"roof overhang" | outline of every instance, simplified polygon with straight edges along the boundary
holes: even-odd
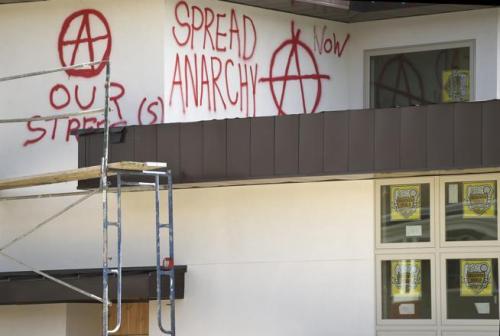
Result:
[[[275,0],[271,1],[265,0],[221,0],[235,3],[275,10],[301,15],[348,23],[388,19],[463,11],[486,8],[495,6],[497,2],[484,0],[472,1],[457,0],[453,1],[449,0],[433,1],[428,0],[414,1],[357,1],[335,0]]]
[[[0,274],[0,305],[44,304],[57,303],[98,303],[85,296],[31,272],[9,272]],[[144,302],[156,299],[156,267],[133,267],[131,268],[123,268],[122,273],[123,278],[122,296],[123,302]],[[44,271],[52,276],[62,280],[97,296],[102,296],[102,269],[68,269],[66,270]],[[187,266],[175,266],[176,299],[184,299],[184,280]],[[110,298],[113,302],[116,298],[116,277],[110,277]],[[162,284],[162,293],[165,294],[164,299],[167,299],[169,276],[164,276]]]
[[[258,7],[286,12],[294,14],[315,17],[329,20],[349,23],[387,19],[445,13],[486,8],[497,6],[496,1],[490,0],[446,0],[434,1],[430,0],[408,1],[376,1],[358,0],[354,1],[344,0],[275,0],[271,1],[267,0],[220,0],[223,1]],[[10,4],[45,1],[47,0],[0,0],[0,5],[5,4]]]

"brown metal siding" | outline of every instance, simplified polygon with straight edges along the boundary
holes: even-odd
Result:
[[[323,171],[326,173],[343,173],[348,172],[349,164],[349,121],[350,111],[342,111],[336,112],[324,113],[324,167]]]
[[[428,164],[427,168],[431,167],[435,169],[441,169],[452,168],[454,161],[454,104],[445,104],[441,105],[433,105],[427,106],[427,164]]]
[[[102,134],[97,133],[92,136],[82,136],[79,138],[79,142],[86,141],[86,159],[87,161],[85,166],[91,166],[100,165],[101,161],[103,141]]]
[[[166,162],[174,174],[174,182],[179,183],[244,179],[380,172],[386,172],[488,167],[500,164],[500,101],[489,102],[444,104],[415,107],[328,112],[309,115],[299,115],[206,121],[192,123],[129,127],[123,130],[113,130],[110,161],[128,160],[147,161],[156,160]],[[91,132],[87,131],[80,135],[78,158],[80,166],[99,165],[102,147],[102,132],[97,131]],[[82,181],[79,186],[83,188],[96,185],[97,181]]]
[[[243,179],[250,176],[250,141],[251,123],[249,118],[243,119],[233,119],[227,120],[227,177],[233,179]]]
[[[470,103],[468,104],[455,104],[455,109],[454,152],[454,167],[461,167],[480,166],[482,162],[482,103]]]
[[[85,166],[87,162],[86,156],[87,146],[86,147],[87,141],[89,139],[85,139],[84,137],[84,139],[80,141],[79,139],[78,144],[78,166],[81,167]]]
[[[109,158],[109,162],[116,162],[134,160],[135,158],[135,133],[136,127],[129,127],[124,130],[121,141],[114,142],[110,140]],[[102,152],[102,147],[101,149],[98,153]],[[99,159],[100,162],[100,156]]]
[[[198,122],[194,123],[185,123],[180,125],[180,168],[181,180],[190,182],[202,179],[203,175],[203,126],[202,122]]]
[[[320,114],[308,115],[300,115],[299,120],[300,124],[299,137],[299,175],[305,175],[312,174],[323,171],[324,149],[324,113],[318,113]]]
[[[134,130],[134,161],[145,162],[156,162],[160,160],[158,160],[157,139],[157,135],[158,125],[154,125],[150,127],[146,127],[136,126],[132,127]]]
[[[215,179],[222,179],[226,177],[227,138],[226,121],[224,120],[218,121],[215,120],[203,122],[203,178],[208,180]]]
[[[274,175],[282,175],[289,176],[298,174],[299,143],[299,115],[290,115],[276,118],[275,121],[275,168]]]
[[[172,171],[173,179],[177,181],[181,181],[180,154],[180,124],[162,124],[157,126],[157,158],[159,162],[167,162],[168,168]]]
[[[375,135],[374,151],[375,170],[395,170],[400,168],[400,149],[401,113],[399,109],[381,109],[374,111],[375,119],[374,133]]]
[[[402,170],[421,169],[425,169],[427,165],[427,111],[426,107],[406,107],[401,109],[401,133],[400,148],[400,167]]]
[[[363,172],[372,171],[374,167],[373,165],[374,161],[374,110],[356,110],[354,111],[350,111],[349,132],[349,171],[354,172]]]
[[[275,157],[274,144],[275,118],[271,117],[263,117],[259,118],[252,118],[250,122],[251,124],[250,144],[251,152],[251,177],[272,177],[274,174],[274,155]]]
[[[483,102],[483,120],[482,135],[483,147],[482,145],[483,163],[484,166],[491,166],[500,165],[500,101]]]

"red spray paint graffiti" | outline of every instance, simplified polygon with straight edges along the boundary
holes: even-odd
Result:
[[[176,102],[181,102],[179,107],[184,114],[189,107],[202,108],[211,112],[215,112],[233,107],[239,107],[240,112],[247,116],[256,114],[256,100],[259,64],[250,62],[254,57],[258,40],[256,27],[253,19],[246,15],[242,15],[233,9],[229,13],[218,12],[209,7],[201,8],[195,5],[189,6],[186,1],[179,1],[174,8],[175,22],[171,29],[173,39],[180,49],[188,49],[186,54],[176,52],[168,95],[170,108]]]
[[[99,11],[92,9],[84,9],[73,13],[64,20],[58,39],[58,46],[59,58],[62,66],[74,65],[80,62],[108,60],[110,56],[112,43],[111,30],[105,16]],[[50,105],[53,110],[59,112],[71,112],[96,108],[103,106],[103,100],[97,98],[99,93],[101,98],[105,95],[101,86],[95,81],[87,83],[81,82],[75,85],[70,82],[54,84],[49,92],[48,99]],[[68,143],[79,129],[101,128],[105,122],[103,116],[85,116],[72,118],[65,120],[57,120],[29,122],[26,125],[29,134],[28,139],[23,142],[23,146],[33,145],[45,139],[56,140],[58,134]],[[138,124],[150,124],[164,122],[165,117],[162,97],[149,101],[146,97],[137,103],[136,115]],[[126,126],[129,122],[124,118],[123,103],[126,92],[125,86],[118,82],[111,82],[110,89],[111,127]],[[92,66],[67,70],[67,75],[75,77],[82,77],[89,80],[98,76],[105,67],[105,63]]]
[[[314,39],[314,51],[319,53],[321,56],[323,53],[336,55],[340,58],[342,55],[350,38],[350,34],[347,34],[343,42],[337,39],[337,36],[334,31],[331,36],[327,34],[327,26],[325,25],[321,30],[321,36],[318,36],[317,28],[315,25],[313,29]]]
[[[260,79],[260,82],[268,82],[269,84],[272,96],[278,110],[278,115],[283,115],[287,114],[283,108],[288,82],[299,81],[303,113],[315,113],[322,97],[322,80],[329,80],[331,76],[320,73],[318,64],[314,54],[310,47],[300,40],[301,29],[295,31],[294,22],[291,23],[291,39],[285,40],[275,51],[272,56],[269,72],[269,77]],[[316,83],[316,94],[312,106],[309,108],[305,93],[305,81]],[[288,59],[284,73],[278,76],[274,75],[277,59],[281,54],[288,52]],[[310,58],[314,68],[314,73],[308,74],[302,74],[301,63],[304,56]],[[295,64],[296,70],[296,74],[290,74],[290,68],[293,61]],[[281,93],[278,95],[277,86],[281,82]]]
[[[102,13],[93,9],[84,9],[71,14],[63,23],[58,40],[58,49],[59,57],[62,67],[75,65],[78,55],[82,52],[85,62],[90,62],[108,60],[111,52],[111,47],[112,41],[110,28],[108,22]],[[105,62],[100,64],[82,68],[74,69],[70,69],[66,71],[69,76],[75,76],[90,78],[98,75],[105,68]],[[92,31],[91,21],[98,26],[93,28],[102,30],[105,32],[94,36]],[[76,36],[70,36],[70,31],[74,31],[75,26],[78,27]],[[99,43],[103,44],[104,48],[97,48]],[[83,50],[86,46],[86,52]],[[97,54],[100,49],[100,55]]]
[[[27,130],[31,133],[31,137],[22,144],[25,146],[31,145],[40,141],[49,136],[51,140],[55,140],[58,128],[63,126],[64,132],[64,140],[68,143],[77,130],[82,129],[90,129],[102,127],[105,119],[101,116],[88,116],[81,118],[74,117],[66,120],[57,120],[27,122]],[[80,107],[93,108],[97,89],[94,85],[90,85],[88,102],[83,102],[82,93],[79,85],[75,85],[71,91],[66,84],[58,83],[51,88],[49,95],[49,101],[51,106],[55,111],[62,112],[66,110],[71,113],[74,110],[68,110],[68,106],[76,106]],[[116,120],[111,126],[124,126],[128,123],[123,117],[120,105],[120,101],[125,94],[125,89],[123,85],[112,81],[110,87],[111,117]],[[73,96],[70,92],[74,92]]]
[[[157,99],[150,101],[148,104],[148,98],[144,97],[141,102],[138,109],[137,115],[138,121],[137,119],[139,125],[150,125],[160,123],[165,123],[164,104],[163,99],[160,97],[155,98]]]

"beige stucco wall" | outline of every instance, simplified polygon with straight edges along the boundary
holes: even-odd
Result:
[[[188,265],[185,299],[177,302],[178,330],[180,335],[288,335],[326,335],[341,331],[343,335],[373,335],[375,311],[373,237],[374,189],[372,180],[347,182],[325,182],[178,190],[174,194],[175,216],[176,263]],[[8,253],[43,269],[100,267],[101,248],[100,197],[96,196],[31,236],[8,249]],[[154,224],[153,197],[151,193],[129,193],[124,198],[124,262],[126,266],[154,265]],[[42,200],[0,202],[1,231],[0,242],[4,242],[34,225],[41,219],[70,202],[68,197]],[[155,310],[152,302],[150,317],[150,334],[155,335]],[[0,268],[13,270],[18,268],[1,258]],[[362,317],[364,324],[356,323]]]
[[[35,335],[40,336],[61,336],[66,335],[66,316],[67,308],[66,304],[54,304],[52,305],[38,305],[16,306],[0,306],[0,335],[31,336]]]

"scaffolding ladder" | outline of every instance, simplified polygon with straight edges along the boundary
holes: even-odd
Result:
[[[162,171],[156,169],[166,169],[166,163],[138,162],[125,162],[109,163],[109,141],[110,125],[109,120],[110,104],[110,62],[105,60],[11,76],[0,78],[2,82],[43,75],[96,65],[102,63],[106,63],[105,92],[105,100],[103,108],[60,114],[27,118],[0,119],[0,124],[19,123],[24,122],[63,119],[92,114],[104,114],[104,126],[101,165],[57,172],[0,180],[0,190],[37,186],[96,178],[100,178],[99,189],[80,192],[85,195],[66,207],[0,247],[0,255],[48,279],[88,297],[102,303],[102,335],[106,336],[117,333],[121,329],[122,312],[122,192],[132,190],[147,190],[153,187],[155,198],[156,245],[155,245],[157,286],[156,291],[158,307],[157,311],[158,327],[162,333],[175,336],[175,286],[173,216],[173,190],[172,175],[170,170]],[[23,239],[97,193],[102,193],[103,235],[102,258],[103,284],[102,297],[83,290],[50,275],[4,252],[7,248]],[[116,276],[117,282],[116,290],[117,314],[114,328],[109,329],[109,308],[112,304],[109,298],[109,275]],[[165,276],[169,277],[169,286],[168,305],[170,309],[170,326],[165,328],[162,321],[162,281]],[[160,223],[160,179],[163,175],[167,180],[167,199],[168,223]],[[116,194],[117,203],[116,210],[116,221],[109,221],[109,200],[110,184],[108,180],[109,176],[116,176],[117,181]],[[109,263],[110,257],[108,237],[110,227],[116,228],[116,252],[117,262],[115,267],[111,267]],[[162,260],[161,251],[161,232],[167,229],[169,240],[167,257]],[[124,179],[131,176],[148,179],[154,178],[154,182],[146,182],[128,181]],[[55,194],[39,194],[32,197],[50,197]]]

